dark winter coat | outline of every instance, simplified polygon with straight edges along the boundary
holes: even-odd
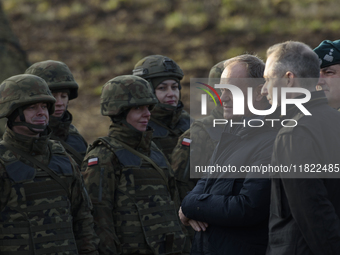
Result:
[[[281,174],[274,175],[272,181],[271,207],[269,229],[269,246],[266,254],[275,255],[317,255],[340,254],[340,178],[339,166],[340,160],[339,152],[340,148],[340,113],[328,106],[323,92],[312,92],[312,99],[304,105],[313,116],[305,116],[295,106],[287,111],[287,118],[298,120],[298,125],[293,128],[282,128],[279,133],[275,142],[272,165],[307,165],[312,170],[312,164],[319,164],[327,169],[333,168],[333,172],[327,174],[323,171],[316,173],[308,172],[303,175],[309,179],[297,178],[286,178]],[[336,163],[339,168],[336,173]]]
[[[239,172],[217,178],[200,179],[193,191],[186,196],[182,203],[182,211],[188,218],[208,223],[209,225],[205,232],[196,232],[191,254],[223,255],[221,254],[244,255],[264,254],[266,250],[268,235],[269,201],[270,195],[270,180],[267,178],[250,178],[255,176],[251,173],[241,176]],[[261,128],[249,127],[239,127],[229,129],[222,133],[221,140],[212,157],[210,165],[229,166],[236,166],[237,170],[242,166],[252,166],[269,165],[271,158],[273,145],[277,132],[275,129],[265,125]],[[257,120],[262,117],[256,117]]]

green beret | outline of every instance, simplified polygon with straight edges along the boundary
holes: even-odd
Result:
[[[314,52],[318,55],[320,62],[320,68],[322,68],[337,64],[340,64],[340,40],[333,41],[327,40],[322,41],[319,46],[314,49]]]

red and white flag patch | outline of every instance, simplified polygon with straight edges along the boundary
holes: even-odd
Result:
[[[88,166],[97,165],[98,163],[98,158],[92,158],[88,160]]]
[[[192,141],[191,139],[185,138],[182,140],[182,145],[189,146],[190,146],[190,145]]]

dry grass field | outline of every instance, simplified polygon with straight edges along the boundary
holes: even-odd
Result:
[[[264,59],[266,49],[272,44],[288,40],[297,40],[305,42],[314,48],[324,39],[334,40],[339,39],[340,22],[338,13],[340,8],[340,3],[334,0],[216,0],[70,0],[2,0],[2,5],[14,31],[27,55],[30,63],[51,59],[65,62],[70,68],[80,86],[78,99],[70,103],[69,109],[73,113],[75,125],[88,141],[92,142],[95,138],[106,134],[110,119],[100,116],[99,97],[102,85],[111,78],[119,75],[130,74],[136,62],[147,55],[156,54],[166,55],[176,61],[183,69],[185,76],[183,82],[182,100],[189,112],[189,88],[190,78],[207,77],[210,67],[222,60],[244,53],[254,53]]]

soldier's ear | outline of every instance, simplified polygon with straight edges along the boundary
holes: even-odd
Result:
[[[287,72],[286,73],[284,77],[287,78],[286,85],[286,87],[294,87],[294,78],[296,78],[296,77],[293,72],[289,71]]]

